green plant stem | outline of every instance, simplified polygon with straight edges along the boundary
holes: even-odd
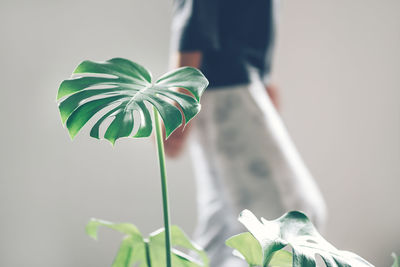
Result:
[[[165,238],[166,260],[166,266],[171,267],[171,252],[170,229],[170,224],[168,200],[167,183],[165,160],[163,137],[161,127],[161,123],[158,112],[153,106],[154,118],[155,122],[156,138],[160,170],[161,182],[162,191],[163,209],[164,216]]]
[[[149,248],[148,240],[145,240],[145,246],[146,258],[147,266],[150,267],[151,267],[150,253]]]

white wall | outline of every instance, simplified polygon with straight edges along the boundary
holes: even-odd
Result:
[[[99,142],[82,133],[72,143],[61,125],[55,101],[58,84],[70,74],[76,64],[83,59],[103,60],[115,56],[127,57],[145,65],[158,75],[167,69],[170,1],[98,1],[20,1],[2,0],[0,4],[0,68],[2,88],[0,111],[0,266],[54,266],[65,267],[109,266],[121,237],[108,229],[101,232],[99,242],[92,241],[84,233],[84,225],[90,217],[133,222],[146,234],[162,226],[160,190],[154,148],[149,140],[122,140],[113,149],[107,142]],[[400,144],[400,65],[400,31],[399,2],[395,0],[375,1],[327,1],[306,0],[301,1],[283,1],[274,80],[282,88],[283,116],[299,148],[325,194],[330,210],[327,237],[339,247],[357,252],[379,266],[389,266],[391,250],[400,252],[400,214],[398,204]],[[182,226],[188,232],[193,231],[195,220],[194,190],[189,159],[168,162],[173,222]]]
[[[400,2],[395,0],[391,1],[326,1],[308,0],[306,1],[284,1],[281,8],[281,20],[275,72],[275,81],[283,89],[283,116],[299,148],[321,187],[328,202],[330,217],[327,233],[327,238],[340,248],[352,250],[362,255],[378,266],[389,266],[391,260],[389,256],[392,251],[400,251],[400,214],[399,199],[400,177],[400,51]]]

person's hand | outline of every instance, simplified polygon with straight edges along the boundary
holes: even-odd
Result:
[[[185,127],[181,126],[174,131],[169,137],[169,138],[164,141],[164,146],[165,152],[168,157],[174,158],[180,155],[180,154],[183,150],[184,146],[185,143],[191,128],[191,122]]]
[[[280,108],[280,98],[278,86],[277,88],[276,86],[271,84],[266,86],[266,90],[268,94],[269,98],[270,96],[271,101],[276,109],[279,110]]]
[[[164,149],[167,156],[173,158],[179,156],[183,150],[187,138],[191,127],[191,122],[185,127],[181,126],[172,133],[167,140],[164,141]],[[173,55],[171,59],[171,68],[187,66],[198,68],[200,67],[202,58],[203,55],[201,51],[191,51],[189,52],[179,52]],[[187,90],[177,88],[176,90],[181,93],[191,95]],[[179,105],[175,106],[180,109]]]
[[[191,128],[191,122],[189,122],[185,127],[185,118],[183,114],[183,112],[180,106],[176,103],[173,104],[181,111],[182,117],[183,122],[181,126],[174,131],[166,140],[164,138],[164,148],[165,152],[168,157],[174,158],[180,155],[183,150],[185,144]],[[180,88],[175,88],[175,91],[185,94],[186,94],[193,97],[187,90]],[[165,131],[163,127],[163,135],[165,138]]]

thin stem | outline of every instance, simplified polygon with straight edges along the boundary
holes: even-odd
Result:
[[[170,231],[168,199],[167,186],[167,182],[165,162],[164,146],[163,141],[163,137],[161,127],[161,123],[159,117],[158,111],[153,107],[154,117],[155,122],[156,138],[160,170],[161,182],[162,191],[163,209],[164,216],[165,238],[166,260],[166,266],[171,267],[171,250]]]
[[[150,253],[149,248],[148,240],[145,240],[144,244],[145,242],[145,245],[146,259],[147,265],[149,267],[151,267]]]

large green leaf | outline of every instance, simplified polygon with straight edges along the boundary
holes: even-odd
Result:
[[[320,255],[326,266],[330,267],[369,266],[374,266],[354,253],[337,249],[324,239],[317,231],[310,221],[303,213],[295,211],[290,212],[275,220],[268,221],[263,218],[259,221],[255,215],[248,210],[244,210],[239,216],[239,220],[249,231],[253,235],[260,245],[263,257],[262,262],[262,266],[268,266],[276,253],[287,246],[291,248],[293,260],[292,267],[316,267],[316,262],[315,255]],[[233,247],[242,253],[246,253],[243,248],[248,244],[243,242]],[[258,258],[259,256],[251,256],[252,261],[259,264]],[[248,257],[253,254],[248,253],[243,256]]]
[[[151,234],[148,239],[144,239],[138,229],[134,225],[127,223],[114,223],[96,219],[92,219],[88,224],[86,228],[87,234],[97,240],[97,232],[99,227],[104,226],[118,231],[126,235],[122,241],[118,252],[113,262],[112,267],[130,267],[134,266],[143,267],[165,267],[165,231],[161,229]],[[172,251],[172,263],[174,267],[208,267],[208,259],[204,251],[200,248],[192,243],[181,229],[176,226],[171,226],[171,243],[174,248]],[[195,259],[181,250],[183,249],[198,256],[198,259]]]
[[[200,98],[204,90],[208,85],[208,81],[199,70],[189,67],[185,67],[174,70],[153,81],[150,72],[140,65],[124,58],[114,58],[104,62],[84,61],[79,64],[73,73],[73,77],[62,82],[59,88],[57,98],[59,102],[59,109],[62,121],[66,125],[72,140],[86,123],[97,114],[101,114],[91,129],[90,136],[100,139],[100,126],[110,118],[111,122],[108,126],[103,137],[113,144],[118,138],[131,136],[136,137],[148,137],[152,131],[152,125],[151,116],[146,104],[150,104],[156,108],[163,120],[167,137],[183,123],[183,115],[185,125],[200,111]],[[134,113],[138,115],[138,130],[132,135],[135,120]],[[176,86],[187,90],[188,94],[181,93],[173,90]],[[182,110],[182,113],[177,106]]]

